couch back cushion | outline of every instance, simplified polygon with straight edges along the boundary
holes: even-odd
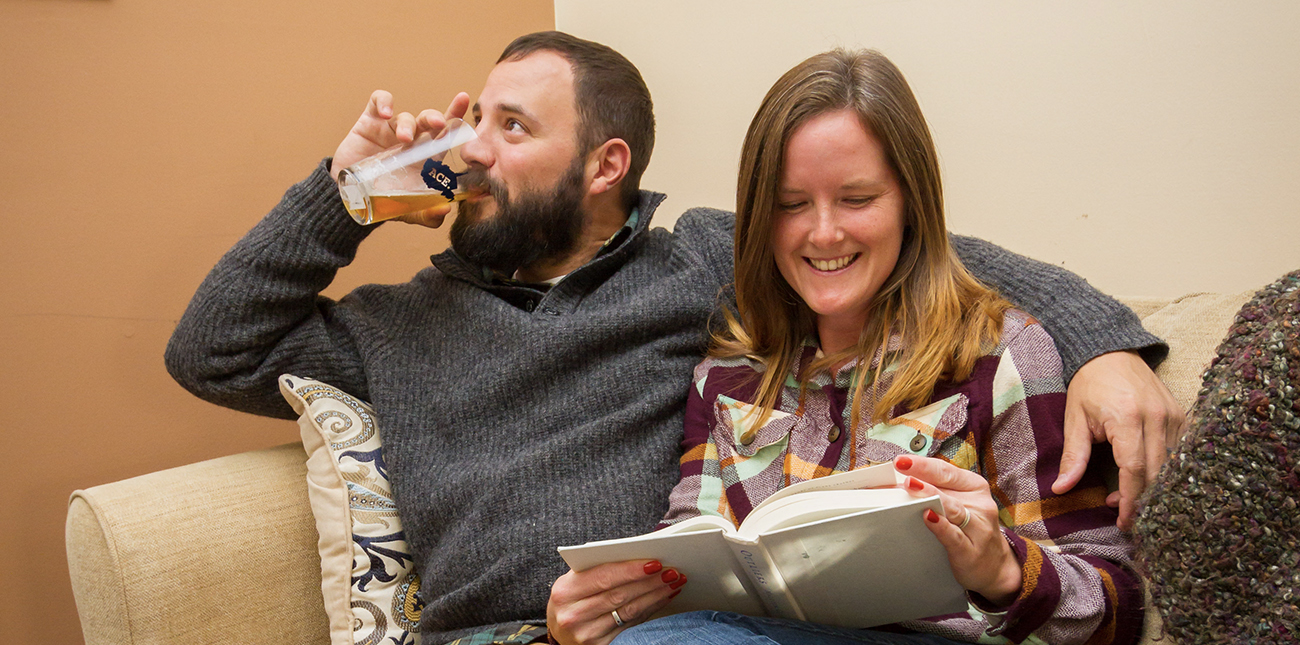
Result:
[[[1226,335],[1239,309],[1255,293],[1254,289],[1235,294],[1194,293],[1173,299],[1135,298],[1119,298],[1138,314],[1147,330],[1166,340],[1170,347],[1169,355],[1156,371],[1185,411],[1191,408],[1201,387],[1202,375],[1215,355],[1216,349]]]

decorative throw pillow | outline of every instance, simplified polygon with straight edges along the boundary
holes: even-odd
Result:
[[[331,645],[413,645],[419,642],[418,624],[421,607],[416,598],[419,581],[394,503],[373,410],[368,404],[329,385],[309,379],[284,374],[279,378],[281,393],[299,415],[299,425],[307,458],[307,481],[309,498],[319,535],[318,547],[321,559],[322,591],[330,624]]]
[[[1300,495],[1300,272],[1296,270],[1263,289],[1242,307],[1207,371],[1185,435],[1148,492],[1134,531],[1138,566],[1151,583],[1151,595],[1164,620],[1165,631],[1182,645],[1224,643],[1300,644],[1300,522],[1297,517]]]

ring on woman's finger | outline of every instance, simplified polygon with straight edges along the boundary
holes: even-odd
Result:
[[[960,530],[964,530],[969,523],[971,518],[971,514],[968,507],[963,507],[963,508],[965,514],[963,519],[957,527]]]
[[[616,626],[620,627],[624,626],[625,622],[621,617],[616,608],[610,613],[616,624]]]

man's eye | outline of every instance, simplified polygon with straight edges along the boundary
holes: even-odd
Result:
[[[505,129],[510,132],[521,133],[526,133],[526,129],[517,119],[508,119],[505,125]]]

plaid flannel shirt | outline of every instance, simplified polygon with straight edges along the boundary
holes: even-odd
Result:
[[[1137,643],[1142,627],[1142,588],[1130,565],[1130,541],[1115,527],[1117,513],[1105,504],[1107,492],[1098,468],[1091,466],[1082,481],[1065,496],[1052,493],[1062,452],[1065,396],[1061,359],[1047,333],[1025,313],[1014,309],[1006,313],[998,347],[978,360],[971,377],[960,383],[939,383],[929,404],[915,410],[897,410],[886,423],[870,423],[875,393],[888,389],[897,365],[887,368],[877,391],[868,385],[856,429],[849,421],[854,363],[813,378],[802,394],[794,375],[818,355],[816,346],[808,344],[794,372],[787,379],[778,406],[747,446],[739,441],[758,419],[751,412],[762,367],[745,359],[708,359],[697,367],[687,406],[680,481],[672,492],[665,525],[701,514],[717,515],[739,524],[754,506],[779,489],[800,481],[888,461],[900,453],[936,457],[984,476],[999,507],[1003,531],[1022,567],[1024,587],[1010,607],[990,608],[973,596],[967,612],[905,623],[901,626],[968,642]],[[889,347],[891,354],[902,348],[896,336]]]

